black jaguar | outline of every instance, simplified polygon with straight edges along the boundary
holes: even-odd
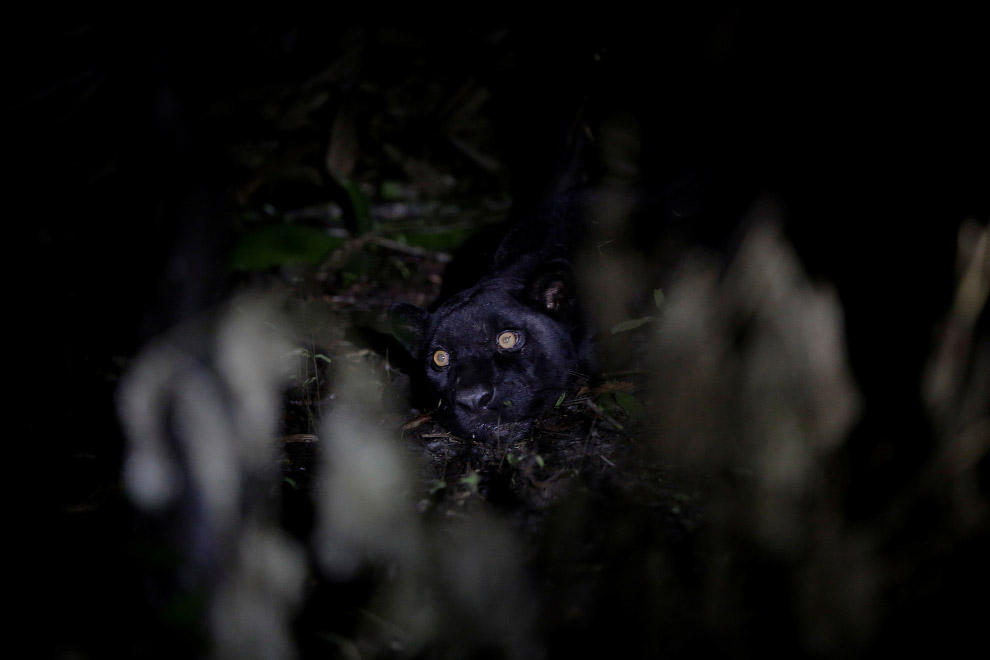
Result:
[[[403,302],[392,305],[389,316],[392,332],[415,360],[424,387],[428,388],[440,422],[462,437],[487,441],[518,438],[527,433],[535,419],[590,373],[594,361],[588,326],[578,303],[576,275],[568,259],[580,233],[579,198],[574,194],[562,197],[518,222],[501,243],[488,273],[475,285],[449,298],[433,312]]]

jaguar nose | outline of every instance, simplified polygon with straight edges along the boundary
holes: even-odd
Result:
[[[460,390],[457,394],[456,399],[458,404],[474,411],[484,408],[492,399],[492,393],[490,389],[483,385],[479,384]]]

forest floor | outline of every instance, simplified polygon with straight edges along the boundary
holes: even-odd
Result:
[[[318,443],[319,415],[332,410],[341,370],[360,370],[375,377],[383,401],[398,411],[400,425],[391,429],[404,446],[422,462],[422,489],[431,506],[443,510],[477,499],[494,504],[507,515],[520,522],[531,520],[572,488],[596,484],[635,492],[659,510],[671,528],[695,528],[700,518],[698,479],[677,479],[671,466],[648,461],[635,447],[649,441],[648,412],[640,398],[656,379],[640,364],[602,376],[574,391],[542,416],[530,435],[511,443],[495,445],[453,436],[430,417],[429,411],[418,411],[410,407],[409,377],[390,364],[383,329],[388,306],[396,300],[429,301],[438,295],[448,254],[390,254],[383,258],[404,263],[401,271],[417,275],[388,282],[361,282],[331,294],[314,293],[312,283],[292,288],[293,307],[306,318],[321,318],[298,340],[312,342],[300,350],[299,372],[292,377],[297,384],[287,394],[283,424],[287,474],[311,471],[312,443]],[[624,340],[640,344],[645,353],[650,327],[624,332]]]

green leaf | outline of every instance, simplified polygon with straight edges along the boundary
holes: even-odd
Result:
[[[627,392],[614,392],[615,402],[621,407],[628,417],[640,420],[646,419],[646,410],[641,401],[635,396]]]
[[[596,399],[596,403],[600,409],[610,416],[615,416],[621,411],[621,407],[617,403],[615,399],[614,393],[609,392],[601,395]]]
[[[355,224],[356,230],[359,235],[364,234],[370,231],[374,228],[374,224],[370,208],[370,203],[368,198],[356,183],[348,179],[344,179],[339,181],[347,193],[354,215]]]
[[[410,194],[408,185],[398,181],[390,180],[386,180],[381,183],[379,193],[384,200],[403,200],[409,198]]]
[[[302,264],[318,265],[327,253],[341,245],[344,240],[330,236],[320,229],[304,226],[283,224],[266,226],[242,236],[234,246],[231,258],[231,267],[235,270],[263,270],[278,266]]]
[[[471,471],[470,473],[460,479],[459,482],[469,487],[470,490],[476,492],[481,480],[480,476],[476,471]]]
[[[407,245],[433,251],[440,250],[451,250],[461,245],[471,236],[478,232],[475,227],[459,227],[432,228],[414,232],[410,231],[405,232],[401,237]]]
[[[627,331],[632,330],[652,321],[654,317],[646,317],[638,319],[630,319],[616,324],[611,330],[612,335]]]
[[[665,297],[662,289],[655,289],[653,293],[655,306],[661,310],[665,302]]]

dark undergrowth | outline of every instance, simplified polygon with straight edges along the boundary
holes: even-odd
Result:
[[[110,25],[28,30],[15,40],[16,52],[37,66],[14,77],[16,190],[25,200],[20,271],[30,285],[14,319],[29,335],[15,348],[26,400],[22,492],[43,505],[23,529],[44,529],[32,558],[25,611],[45,628],[40,655],[62,658],[260,658],[883,657],[910,652],[963,658],[986,646],[984,595],[990,585],[990,459],[986,122],[976,112],[983,86],[965,29],[932,59],[884,29],[796,24],[784,35],[760,17],[674,10],[648,26],[596,24],[550,33],[535,30],[345,27],[120,30]],[[597,335],[602,371],[546,412],[526,438],[488,445],[449,434],[409,382],[410,366],[385,331],[385,312],[395,300],[427,306],[483,274],[509,214],[576,185],[632,192],[636,208],[604,205],[575,263]],[[919,109],[919,89],[948,115]]]

